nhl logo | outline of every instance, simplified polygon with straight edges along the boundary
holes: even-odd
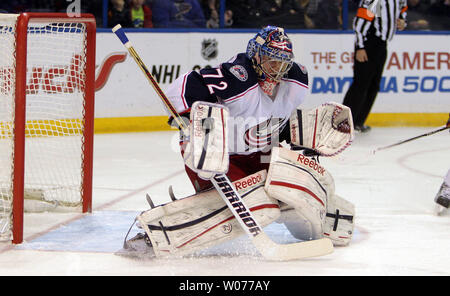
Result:
[[[204,59],[209,60],[216,58],[218,54],[218,42],[214,39],[205,39],[207,40],[203,40],[202,45],[201,54]]]

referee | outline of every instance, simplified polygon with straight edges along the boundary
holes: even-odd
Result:
[[[355,131],[366,132],[370,131],[370,127],[364,124],[369,114],[378,92],[384,66],[387,56],[387,42],[392,39],[397,29],[401,31],[406,27],[406,13],[407,7],[406,0],[361,0],[358,7],[356,15],[353,22],[353,26],[355,33],[355,48],[353,81],[344,98],[343,104],[349,107],[352,111]]]

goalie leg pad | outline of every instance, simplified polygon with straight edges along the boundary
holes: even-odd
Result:
[[[290,207],[281,211],[281,217],[275,222],[284,224],[291,234],[294,237],[300,240],[304,240],[305,241],[319,239],[323,237],[323,235],[310,221],[311,218],[309,218],[302,216],[302,211],[298,211]]]
[[[267,193],[272,197],[286,204],[295,211],[299,222],[309,228],[309,231],[305,230],[304,233],[309,233],[309,239],[315,239],[323,237],[323,227],[327,206],[327,202],[328,196],[334,194],[334,181],[330,174],[312,158],[307,157],[294,151],[283,148],[274,147],[272,150],[271,162],[265,187]]]
[[[216,190],[210,190],[153,208],[140,214],[137,218],[149,237],[157,257],[165,257],[173,255],[180,256],[186,255],[205,248],[210,247],[244,234],[243,230]],[[263,226],[267,225],[278,219],[280,212],[278,202],[268,196],[264,190],[264,186],[267,174],[265,170],[233,182],[234,186],[241,195],[257,221]]]
[[[324,235],[332,240],[333,244],[339,246],[344,246],[348,245],[352,238],[354,230],[354,222],[355,208],[353,204],[339,196],[334,194],[333,196],[328,199],[327,212],[324,225]]]

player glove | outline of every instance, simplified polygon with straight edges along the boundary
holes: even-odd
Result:
[[[328,102],[314,109],[308,110],[302,110],[298,109],[293,112],[290,118],[290,129],[291,145],[312,150],[323,156],[333,156],[341,152],[351,144],[354,131],[351,110],[346,106],[333,102]]]

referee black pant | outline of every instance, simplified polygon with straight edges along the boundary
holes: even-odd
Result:
[[[375,36],[370,36],[364,44],[368,58],[368,62],[362,62],[354,61],[354,72],[353,81],[345,96],[343,103],[351,109],[353,118],[354,126],[363,126],[371,110],[380,87],[380,83],[384,66],[387,56],[387,43]]]

